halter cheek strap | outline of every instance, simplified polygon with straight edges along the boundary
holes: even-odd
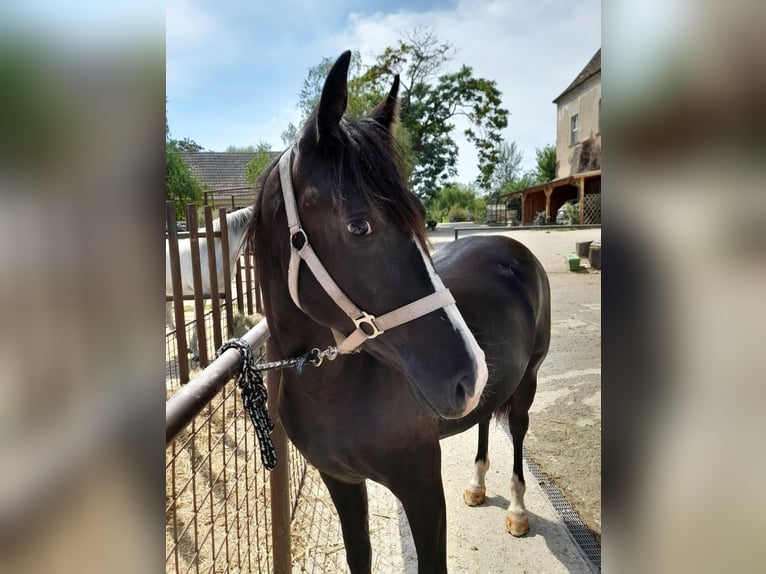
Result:
[[[360,309],[349,299],[332,278],[317,256],[310,244],[307,236],[300,224],[292,183],[291,170],[291,161],[293,153],[293,148],[283,154],[279,162],[280,179],[290,235],[291,253],[288,268],[288,287],[293,302],[305,312],[300,303],[298,291],[298,280],[301,261],[305,262],[317,280],[325,291],[354,323],[356,328],[347,338],[333,329],[338,345],[338,352],[345,354],[353,352],[368,339],[373,339],[388,330],[416,319],[455,302],[448,289],[442,289],[388,313],[377,317]]]

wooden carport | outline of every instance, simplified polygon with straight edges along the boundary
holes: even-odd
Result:
[[[601,195],[601,170],[594,170],[573,175],[500,196],[500,200],[506,200],[521,195],[521,225],[531,225],[538,212],[545,211],[546,217],[546,223],[555,223],[555,215],[559,208],[569,199],[578,199],[580,222],[587,223],[600,223],[600,202],[596,221],[586,221],[586,202],[586,196]]]

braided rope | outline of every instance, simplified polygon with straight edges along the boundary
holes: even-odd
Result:
[[[274,426],[269,416],[266,403],[268,397],[261,373],[255,363],[251,347],[243,339],[232,339],[222,345],[215,357],[220,357],[225,351],[231,348],[237,349],[242,357],[241,367],[236,377],[237,383],[240,389],[244,406],[253,424],[258,439],[262,463],[269,470],[275,469],[277,462],[277,455],[271,437]]]
[[[238,350],[242,358],[241,366],[236,376],[237,383],[240,389],[245,410],[247,411],[255,429],[259,444],[262,463],[269,470],[275,469],[277,462],[277,456],[271,437],[274,426],[269,416],[267,406],[267,391],[263,381],[261,371],[291,367],[300,375],[305,365],[320,366],[325,358],[331,361],[338,357],[338,349],[333,346],[322,351],[315,349],[298,357],[274,362],[256,364],[250,345],[242,339],[231,339],[222,345],[216,353],[216,358],[220,357],[226,350],[233,348]]]

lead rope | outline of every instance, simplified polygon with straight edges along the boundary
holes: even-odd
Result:
[[[337,348],[332,346],[322,351],[316,348],[301,356],[280,361],[256,364],[252,350],[249,344],[242,339],[231,339],[222,345],[216,353],[216,358],[220,357],[226,350],[233,348],[239,351],[242,358],[240,368],[236,376],[237,385],[240,389],[244,407],[252,421],[258,440],[260,450],[261,460],[265,468],[271,470],[275,468],[277,463],[277,456],[271,437],[274,426],[268,414],[267,403],[268,394],[263,381],[262,371],[292,367],[300,375],[306,363],[316,367],[320,366],[325,358],[332,361],[338,356]]]

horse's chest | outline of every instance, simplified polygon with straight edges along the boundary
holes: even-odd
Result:
[[[376,473],[381,460],[397,445],[397,428],[387,407],[368,403],[363,407],[353,401],[333,400],[309,401],[302,397],[292,397],[287,393],[280,396],[280,416],[288,436],[313,466],[337,477],[352,480],[367,478]]]

